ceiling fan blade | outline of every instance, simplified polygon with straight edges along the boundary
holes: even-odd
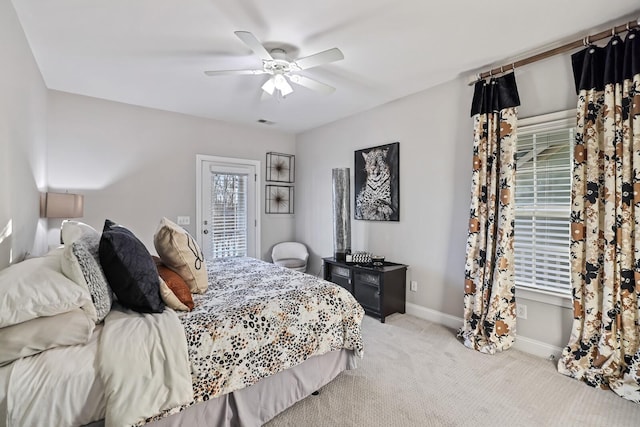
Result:
[[[309,56],[297,59],[294,63],[302,70],[314,67],[328,63],[344,59],[343,53],[337,48],[333,48]]]
[[[228,75],[255,75],[264,74],[267,72],[259,68],[254,70],[223,70],[203,71],[207,76]]]
[[[315,80],[305,76],[294,74],[289,76],[290,80],[294,83],[307,88],[318,92],[324,94],[330,94],[334,92],[335,88],[324,83]]]
[[[235,33],[237,37],[241,39],[248,47],[252,49],[255,54],[263,60],[273,60],[273,58],[256,37],[252,33],[245,31],[236,31]]]

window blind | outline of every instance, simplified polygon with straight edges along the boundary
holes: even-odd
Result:
[[[564,294],[570,293],[570,210],[571,196],[572,142],[575,131],[571,126],[566,128],[546,130],[538,128],[535,132],[523,132],[518,136],[515,202],[515,232],[514,245],[516,285]]]
[[[214,258],[241,256],[247,256],[247,175],[219,173],[212,173],[211,215],[212,221],[211,243]]]

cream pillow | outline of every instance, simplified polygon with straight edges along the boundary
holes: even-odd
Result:
[[[61,257],[64,249],[57,249],[42,257],[31,258],[19,263],[11,265],[0,272],[0,328],[9,326],[39,317],[55,315],[68,312],[77,308],[82,308],[95,322],[95,309],[88,289],[80,286],[66,277],[61,270]]]
[[[158,228],[154,236],[154,245],[158,255],[164,264],[181,276],[188,286],[192,293],[201,293],[205,292],[208,286],[208,279],[205,260],[202,252],[194,239],[181,227],[166,218],[162,218]]]
[[[95,236],[100,237],[100,233],[96,229],[89,225],[79,221],[71,220],[63,220],[61,227],[61,243],[66,245],[70,245],[81,237],[87,234]]]

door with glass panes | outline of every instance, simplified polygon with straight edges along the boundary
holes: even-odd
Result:
[[[198,156],[199,182],[199,216],[198,220],[201,245],[206,259],[243,256],[258,257],[259,251],[259,231],[256,192],[259,162],[244,160],[218,158],[210,156]]]

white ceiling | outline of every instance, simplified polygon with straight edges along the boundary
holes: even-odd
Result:
[[[297,133],[426,89],[478,69],[556,42],[586,35],[594,28],[638,13],[638,0],[588,0],[577,2],[552,0],[518,1],[489,0],[477,1],[377,0],[57,0],[12,0],[46,84],[51,89],[198,116],[258,126],[258,118],[276,122],[270,128]],[[233,34],[238,30],[250,31],[267,46],[286,45],[293,59],[336,47],[344,52],[345,60],[301,72],[337,88],[330,96],[321,95],[299,86],[284,100],[260,100],[263,75],[206,77],[203,70],[261,68],[261,60]]]

